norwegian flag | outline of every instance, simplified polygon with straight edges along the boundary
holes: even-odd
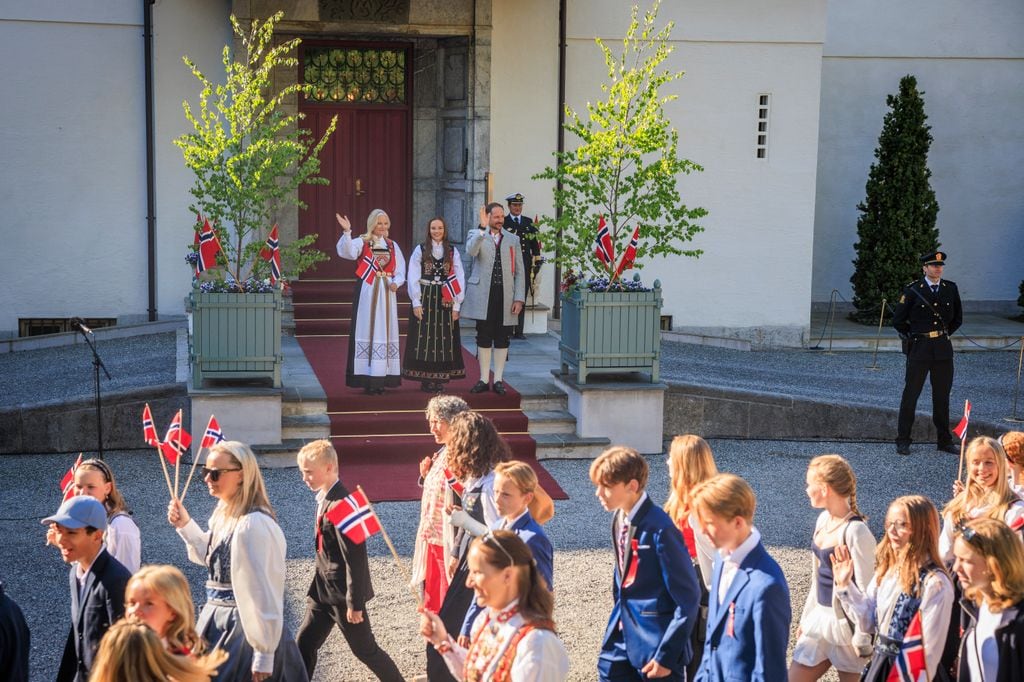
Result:
[[[956,427],[952,430],[958,439],[963,439],[968,426],[971,409],[971,405],[968,399],[965,403],[964,413],[962,418]]]
[[[454,302],[456,298],[461,292],[461,288],[458,282],[456,275],[452,272],[445,280],[442,286],[442,297],[443,301],[450,303]]]
[[[260,256],[265,260],[270,261],[271,271],[271,285],[274,286],[281,277],[281,261],[278,234],[278,226],[275,224],[271,231],[269,236],[260,252]]]
[[[142,417],[143,433],[145,443],[153,447],[158,447],[160,442],[148,403],[145,405]]]
[[[196,274],[198,275],[210,268],[216,266],[216,256],[221,250],[221,246],[215,232],[211,226],[208,220],[204,220],[203,228],[197,236],[199,246],[198,251],[199,257],[196,263]]]
[[[216,444],[225,440],[223,434],[215,416],[211,415],[207,426],[201,441],[200,448],[209,448]]]
[[[926,664],[920,610],[913,617],[900,646],[900,651],[885,682],[920,682],[920,680],[927,680]]]
[[[368,285],[372,285],[379,269],[375,259],[370,255],[365,255],[359,260],[356,273],[359,278]]]
[[[445,468],[444,473],[447,485],[457,494],[461,496],[464,490],[464,486],[452,472],[447,468]]]
[[[62,502],[74,496],[74,478],[76,470],[81,464],[83,455],[80,453],[73,465],[69,469],[62,478],[60,482],[60,487],[63,495]]]
[[[191,435],[181,427],[182,414],[180,409],[169,426],[162,444],[161,445],[161,451],[170,464],[175,465],[181,455],[185,453],[191,444]]]
[[[605,223],[603,214],[600,218],[598,229],[595,240],[595,253],[598,259],[609,269],[614,260],[614,245],[611,234]]]
[[[368,500],[362,490],[355,491],[326,511],[326,517],[346,536],[355,543],[362,544],[367,538],[382,530],[379,521],[374,513],[370,508]]]
[[[616,276],[619,276],[624,271],[634,265],[638,246],[640,228],[639,223],[635,228],[630,242],[616,270]]]

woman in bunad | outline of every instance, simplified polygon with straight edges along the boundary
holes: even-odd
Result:
[[[875,573],[866,590],[862,592],[854,579],[855,569],[849,546],[836,546],[831,558],[834,590],[845,612],[855,618],[861,631],[875,633],[874,652],[861,677],[864,682],[885,682],[889,677],[908,631],[913,637],[919,629],[924,652],[926,680],[943,679],[935,677],[946,641],[954,595],[953,586],[938,553],[938,514],[931,502],[922,495],[899,497],[890,504],[885,519],[886,534],[877,551]]]
[[[494,469],[498,463],[509,458],[510,451],[491,420],[474,411],[465,411],[454,416],[450,421],[446,451],[448,470],[456,481],[452,497],[455,514],[489,527],[501,518],[494,499]],[[456,526],[452,547],[452,556],[448,565],[449,585],[438,613],[447,630],[457,636],[473,598],[473,592],[466,582],[469,573],[467,554],[472,534],[464,528]],[[451,679],[445,664],[431,647],[427,647],[428,677],[431,681]]]
[[[246,444],[226,440],[211,448],[201,472],[211,495],[219,500],[208,523],[209,531],[203,531],[177,499],[168,504],[168,519],[185,542],[190,560],[208,567],[207,600],[198,618],[197,631],[210,645],[228,652],[228,660],[220,668],[216,679],[223,682],[306,681],[308,677],[295,642],[284,626],[284,602],[286,541],[267,497],[265,485],[253,453]]]
[[[449,577],[447,571],[454,536],[454,532],[448,521],[450,517],[447,509],[451,495],[448,477],[448,461],[446,452],[451,420],[458,414],[468,410],[469,406],[463,399],[455,396],[435,396],[429,401],[425,412],[430,431],[440,447],[432,456],[426,457],[420,462],[420,484],[422,488],[420,518],[415,541],[411,583],[414,589],[421,592],[424,606],[435,613],[439,610],[448,588]]]
[[[450,243],[444,218],[436,217],[429,222],[426,238],[422,244],[416,246],[411,256],[408,271],[408,290],[412,305],[412,313],[402,371],[403,377],[421,381],[422,391],[434,393],[441,392],[445,383],[465,376],[458,320],[465,289],[465,278],[461,258],[457,250]]]
[[[718,473],[711,448],[704,439],[695,435],[690,434],[676,436],[670,446],[668,464],[671,487],[664,509],[680,530],[698,578],[701,591],[701,603],[691,636],[692,657],[687,669],[687,679],[695,678],[703,654],[712,570],[716,549],[707,536],[703,533],[691,504],[691,492],[699,484]]]
[[[846,614],[834,594],[831,556],[840,545],[849,550],[853,564],[853,579],[861,593],[867,592],[874,569],[876,542],[857,506],[856,477],[848,462],[839,455],[830,454],[816,457],[809,464],[806,479],[806,492],[812,507],[822,510],[818,517],[812,537],[812,583],[800,620],[792,662],[788,676],[789,682],[812,682],[819,679],[834,665],[841,682],[857,682],[871,652],[870,636],[857,630],[854,619]]]
[[[357,261],[356,275],[358,280],[354,292],[346,374],[346,387],[363,388],[367,394],[382,394],[387,387],[398,387],[401,382],[401,362],[399,346],[398,306],[396,292],[405,282],[406,274],[404,257],[397,243],[388,238],[390,219],[382,209],[373,209],[367,219],[367,231],[357,238],[353,238],[351,224],[347,216],[335,215],[343,231],[337,243],[337,253],[344,259]]]
[[[566,649],[554,631],[553,615],[553,596],[542,579],[527,545],[513,531],[497,530],[474,540],[468,554],[468,584],[473,590],[477,603],[485,608],[474,621],[468,649],[458,645],[437,615],[424,610],[421,619],[421,633],[441,655],[455,679],[467,682],[561,682],[567,678],[569,665]]]
[[[1010,482],[1010,487],[1017,496],[1024,499],[1024,432],[1016,431],[1010,431],[1000,437],[999,442],[1003,447],[1007,459],[1008,471],[1008,478]]]
[[[965,619],[965,628],[959,654],[959,681],[964,682],[1015,682],[1024,679],[1024,547],[1004,523],[990,518],[978,518],[957,529],[954,547],[956,573],[964,592],[961,604]]]

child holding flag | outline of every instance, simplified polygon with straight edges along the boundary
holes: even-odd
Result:
[[[371,581],[365,542],[367,532],[374,533],[375,521],[372,516],[361,525],[355,518],[363,507],[361,490],[353,497],[338,478],[338,455],[329,440],[317,440],[305,445],[297,455],[298,466],[304,483],[316,494],[317,508],[315,526],[315,573],[309,589],[306,613],[297,635],[297,643],[308,674],[312,679],[318,652],[334,625],[338,627],[355,656],[367,666],[380,680],[399,681],[404,680],[393,660],[376,642],[365,605],[374,595]]]

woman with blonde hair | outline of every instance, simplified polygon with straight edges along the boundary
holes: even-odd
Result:
[[[347,217],[335,214],[342,231],[336,247],[338,255],[344,259],[357,261],[356,276],[358,280],[354,292],[346,374],[346,387],[363,388],[367,394],[383,394],[386,388],[398,387],[401,382],[401,362],[399,346],[398,306],[396,292],[405,283],[406,273],[405,260],[399,245],[388,237],[391,223],[387,213],[380,209],[375,209],[368,215],[366,232],[357,238],[353,238],[351,224]]]
[[[861,592],[866,592],[873,573],[876,542],[857,506],[856,477],[848,462],[840,455],[828,454],[812,458],[806,476],[806,490],[811,506],[822,510],[817,519],[811,541],[812,563],[812,582],[800,620],[792,662],[788,676],[789,682],[810,682],[820,679],[831,667],[835,667],[841,682],[857,682],[871,650],[869,636],[858,631],[852,618],[848,616],[834,594],[831,556],[841,545],[849,550],[853,563],[853,578]]]
[[[966,597],[961,602],[966,623],[959,654],[959,681],[1010,682],[1024,679],[1024,547],[1006,525],[1000,521],[983,517],[971,521],[957,529],[954,547],[956,572]]]
[[[262,682],[266,680],[308,680],[306,670],[294,641],[284,626],[284,602],[286,542],[266,493],[265,485],[254,455],[247,445],[234,441],[224,441],[211,448],[201,472],[211,495],[218,500],[206,531],[202,530],[177,499],[168,504],[168,519],[185,542],[190,560],[208,567],[207,600],[200,614],[196,630],[212,646],[227,651],[229,658],[219,671],[218,680],[236,682]]]
[[[166,650],[158,635],[144,623],[127,620],[121,620],[110,627],[101,642],[89,678],[90,682],[181,682],[207,682],[216,675],[217,668],[225,659],[225,653],[217,651],[206,657],[190,657],[174,655]]]
[[[127,584],[125,592],[125,617],[145,623],[156,632],[170,652],[177,655],[197,655],[204,651],[206,644],[195,629],[195,612],[190,587],[183,573],[176,567],[169,565],[147,565],[134,574]]]
[[[954,596],[953,586],[938,551],[938,514],[931,502],[921,495],[899,497],[890,504],[885,519],[886,536],[877,548],[875,573],[865,590],[861,590],[854,578],[855,569],[850,548],[844,545],[836,546],[831,558],[834,590],[845,612],[854,617],[861,631],[875,633],[874,652],[860,679],[864,682],[885,682],[889,677],[908,631],[919,628],[925,656],[927,681],[935,678],[948,633]]]

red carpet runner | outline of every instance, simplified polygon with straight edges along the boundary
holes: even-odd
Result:
[[[417,484],[419,461],[437,449],[423,412],[431,395],[421,391],[419,382],[407,381],[379,396],[365,395],[361,389],[351,389],[345,386],[345,377],[350,311],[350,282],[296,282],[294,294],[296,337],[327,395],[332,441],[339,453],[341,479],[350,490],[360,484],[373,501],[407,501],[420,499],[421,490]],[[536,471],[545,490],[557,499],[567,499],[566,494],[536,459],[536,443],[527,432],[527,419],[520,409],[520,395],[510,386],[505,397],[489,392],[472,396],[468,391],[476,380],[476,358],[463,351],[469,378],[446,384],[446,393],[462,396],[475,409],[492,419],[512,449],[513,458],[528,462]],[[408,317],[408,302],[403,303],[399,317]],[[404,354],[406,323],[403,319],[401,346]]]

